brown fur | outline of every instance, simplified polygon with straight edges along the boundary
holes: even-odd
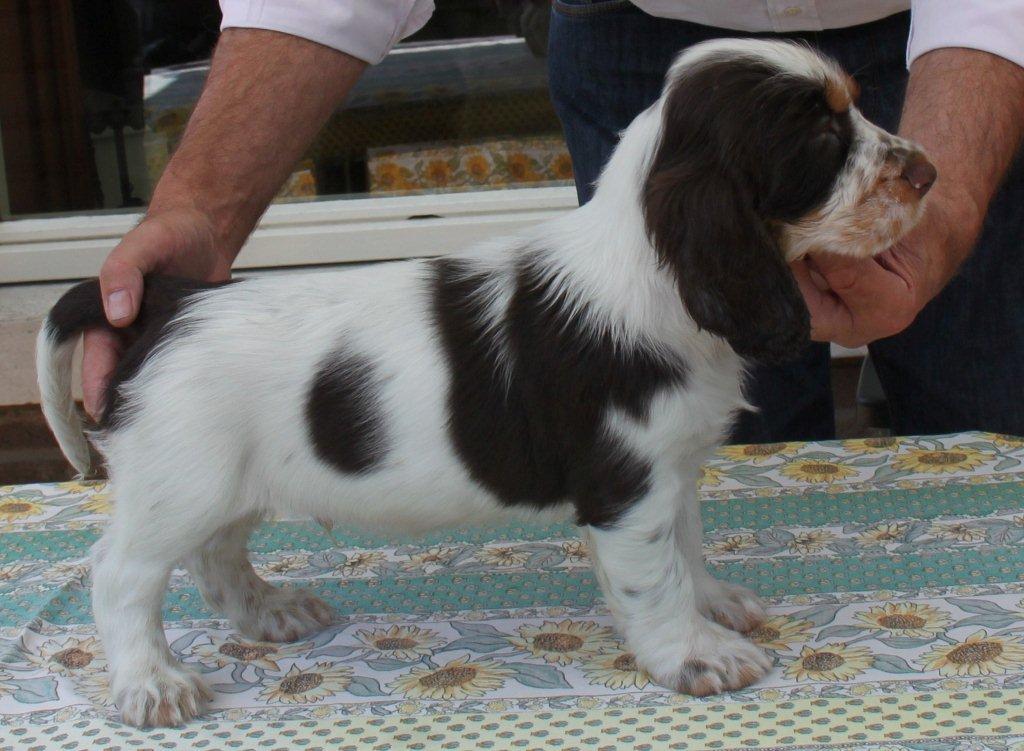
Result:
[[[826,84],[825,91],[826,102],[831,110],[836,113],[844,113],[848,110],[859,93],[859,88],[853,78],[844,74],[842,78],[830,78]]]

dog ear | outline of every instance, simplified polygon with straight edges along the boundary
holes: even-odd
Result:
[[[797,357],[808,343],[810,335],[809,313],[773,232],[756,213],[741,189],[722,177],[705,173],[702,177],[670,170],[652,173],[647,186],[645,211],[648,230],[661,262],[673,270],[684,306],[699,327],[726,339],[738,354],[765,362],[778,362]]]
[[[684,88],[667,97],[660,141],[651,163],[642,192],[643,210],[647,231],[661,263],[673,271],[684,306],[699,327],[726,339],[738,354],[765,362],[779,362],[797,357],[810,340],[810,317],[770,222],[759,214],[753,176],[763,164],[742,168],[746,160],[765,158],[737,138],[723,144],[723,133],[747,131],[750,126],[721,121],[722,108],[693,98],[693,89]]]

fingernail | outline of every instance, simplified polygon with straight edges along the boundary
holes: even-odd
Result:
[[[116,321],[126,318],[131,314],[131,297],[129,291],[124,289],[112,291],[107,297],[106,309],[109,320]]]

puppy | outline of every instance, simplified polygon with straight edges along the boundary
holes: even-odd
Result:
[[[208,603],[252,640],[289,641],[317,631],[332,619],[327,605],[306,592],[273,588],[257,576],[247,559],[246,540],[257,521],[282,514],[411,530],[495,520],[509,513],[569,510],[585,532],[603,594],[636,661],[662,686],[700,696],[757,682],[772,662],[742,634],[765,616],[753,592],[713,578],[704,567],[696,483],[700,466],[725,436],[735,413],[745,407],[742,385],[745,360],[778,361],[798,353],[809,339],[809,317],[786,262],[813,251],[869,257],[898,241],[915,223],[936,173],[917,147],[868,123],[854,106],[855,84],[834,63],[801,46],[777,42],[724,40],[693,46],[670,69],[662,96],[625,130],[589,204],[513,238],[494,240],[461,254],[302,277],[266,278],[216,286],[150,276],[139,321],[121,333],[128,348],[113,378],[95,442],[107,461],[117,510],[93,557],[93,602],[97,626],[109,657],[112,692],[126,722],[140,726],[178,724],[198,715],[208,694],[199,677],[172,660],[161,628],[160,605],[172,566],[185,565]],[[87,327],[106,326],[96,281],[74,287],[53,308],[38,337],[38,375],[46,416],[65,454],[82,473],[88,469],[88,448],[69,388],[76,337]]]

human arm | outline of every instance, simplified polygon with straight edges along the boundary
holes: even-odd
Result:
[[[254,225],[320,127],[357,80],[367,64],[347,54],[298,37],[265,30],[231,28],[223,33],[212,61],[209,77],[179,146],[154,191],[146,216],[112,251],[101,268],[100,281],[107,318],[116,328],[129,325],[139,310],[144,274],[155,271],[206,280],[226,280],[231,264]],[[96,329],[86,333],[83,366],[83,388],[86,410],[95,417],[99,414],[106,382],[119,357],[118,337],[107,330]]]

